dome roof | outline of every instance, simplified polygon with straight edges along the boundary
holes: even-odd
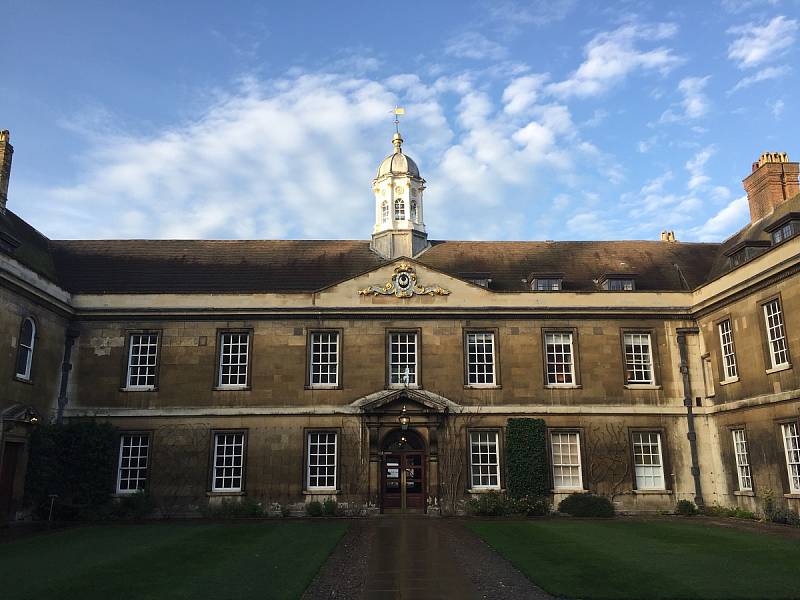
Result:
[[[386,157],[382,162],[379,167],[377,175],[378,178],[388,174],[405,174],[415,177],[420,177],[419,169],[415,161],[403,153],[401,146],[403,140],[397,132],[392,140],[395,147],[394,153]]]

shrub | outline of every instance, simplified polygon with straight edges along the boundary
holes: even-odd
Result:
[[[613,505],[607,497],[590,494],[573,493],[559,503],[558,511],[572,516],[581,517],[600,517],[605,518],[614,516],[614,509]]]
[[[692,516],[697,515],[698,511],[694,503],[688,500],[680,500],[677,504],[675,513],[684,516]]]
[[[549,470],[546,446],[546,428],[543,419],[511,418],[507,422],[505,449],[507,469],[507,481],[508,496],[513,499],[519,499],[524,497],[535,498],[540,498],[549,494]]]
[[[38,426],[31,435],[29,461],[26,479],[26,503],[33,507],[36,517],[48,518],[50,503],[49,495],[54,494],[58,496],[55,503],[54,518],[64,520],[106,516],[113,510],[110,504],[113,489],[119,440],[117,430],[109,424],[88,421]]]
[[[700,511],[703,515],[724,518],[736,518],[752,520],[756,520],[757,516],[751,511],[743,509],[737,507],[733,508],[714,505],[705,507]]]
[[[245,518],[260,517],[264,516],[264,510],[262,504],[251,498],[243,498],[241,501],[224,499],[218,504],[213,505],[209,505],[206,511],[206,515],[213,518]]]
[[[494,491],[480,494],[477,498],[472,498],[467,501],[465,507],[468,514],[480,516],[501,516],[509,513],[509,506],[505,497],[498,492]]]
[[[306,514],[311,517],[318,517],[322,516],[323,512],[323,505],[318,501],[313,501],[306,504]]]
[[[138,492],[133,494],[127,495],[120,499],[113,507],[111,514],[114,518],[129,519],[140,519],[146,517],[152,513],[155,508],[155,504],[150,496],[143,492]]]
[[[322,507],[322,511],[325,516],[336,516],[338,513],[338,505],[336,500],[332,499],[328,499],[323,502]]]
[[[533,498],[526,496],[515,500],[509,500],[509,512],[527,516],[545,516],[549,514],[550,510],[550,505],[547,499],[539,497]]]

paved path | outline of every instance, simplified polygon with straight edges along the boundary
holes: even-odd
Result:
[[[369,600],[545,600],[550,598],[510,564],[465,527],[462,520],[417,516],[386,516],[355,521],[318,576],[306,592],[304,599]]]

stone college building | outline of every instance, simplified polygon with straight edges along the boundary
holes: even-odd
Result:
[[[429,240],[424,221],[425,181],[396,133],[393,152],[380,164],[372,184],[375,222],[371,240],[79,240],[50,240],[12,212],[16,198],[7,199],[13,151],[7,130],[0,139],[0,511],[11,518],[22,508],[29,435],[38,423],[89,418],[109,422],[120,429],[116,475],[107,492],[120,496],[146,490],[165,514],[187,514],[223,500],[250,499],[299,511],[307,501],[331,498],[360,511],[446,512],[458,509],[466,498],[505,487],[504,430],[510,418],[529,417],[545,420],[553,501],[584,489],[609,496],[623,512],[672,510],[679,499],[761,510],[767,497],[790,509],[800,510],[800,364],[800,224],[799,167],[784,154],[762,154],[744,181],[752,219],[723,243],[681,243],[670,232],[653,241],[548,242],[477,242]]]

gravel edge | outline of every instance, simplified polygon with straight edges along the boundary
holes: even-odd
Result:
[[[348,529],[303,595],[302,600],[358,600],[363,594],[366,584],[368,562],[374,538],[374,529],[366,519],[353,521]]]

